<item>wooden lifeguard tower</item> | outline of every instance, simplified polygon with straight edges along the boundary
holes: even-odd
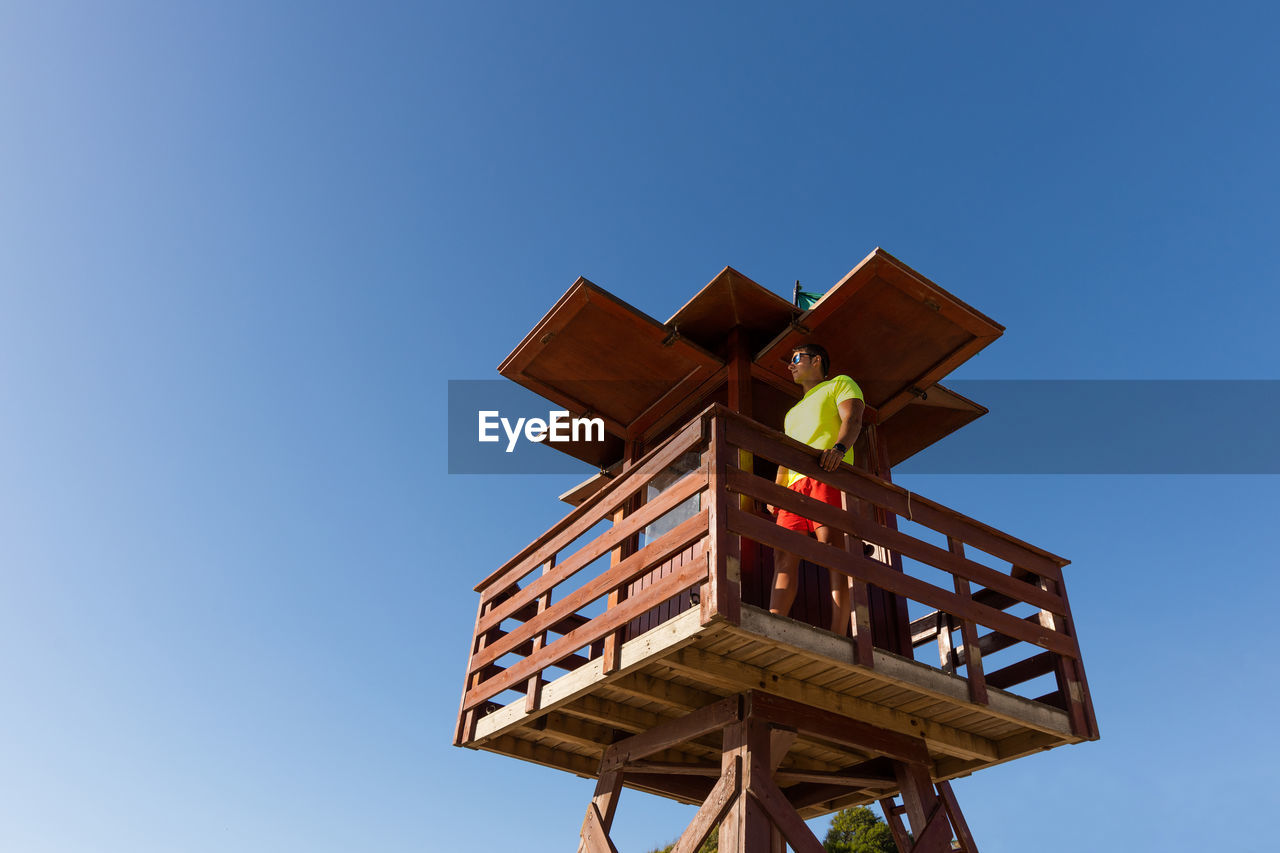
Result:
[[[728,267],[663,324],[581,278],[574,284],[499,367],[500,373],[576,415],[603,418],[607,440],[556,445],[602,471],[561,498],[575,508],[482,582],[455,742],[599,779],[582,828],[580,851],[613,851],[608,833],[623,786],[701,806],[675,850],[692,853],[718,824],[721,851],[822,851],[803,819],[877,800],[902,851],[977,850],[948,781],[986,767],[1099,735],[1062,575],[1066,560],[892,483],[892,467],[987,412],[937,383],[1001,334],[1003,328],[878,248],[805,312]],[[801,394],[785,368],[792,347],[810,340],[829,350],[834,373],[848,373],[863,387],[867,405],[854,465],[825,473],[811,450],[779,432],[785,412]],[[774,546],[803,557],[800,593],[788,618],[767,611]],[[762,509],[765,502],[785,507],[851,534],[843,551],[779,527]],[[847,498],[842,510],[775,486],[778,464],[837,486]],[[851,577],[854,615],[844,637],[818,627],[829,625],[828,567]]]

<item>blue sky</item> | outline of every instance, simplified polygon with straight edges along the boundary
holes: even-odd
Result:
[[[446,380],[494,378],[496,365],[579,274],[663,319],[727,264],[779,292],[826,289],[879,245],[1009,328],[1005,336],[957,374],[964,378],[1277,379],[1274,325],[1280,310],[1277,12],[1268,4],[797,4],[521,4],[43,3],[0,9],[0,729],[0,849],[28,851],[460,850],[505,845],[539,853],[572,845],[591,785],[562,773],[449,746],[475,601],[471,586],[563,514],[553,497],[576,478],[446,475]],[[955,786],[983,849],[1204,849],[1233,836],[1244,850],[1267,850],[1276,672],[1267,617],[1277,597],[1274,476],[914,476],[909,487],[1074,560],[1067,576],[1104,739],[995,768]],[[691,811],[636,794],[624,799],[615,840],[626,851],[675,838]],[[1212,418],[1218,401],[1187,400],[1187,417]],[[1107,428],[1086,412],[1063,412],[1099,437]]]

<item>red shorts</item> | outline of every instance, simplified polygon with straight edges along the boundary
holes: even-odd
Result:
[[[835,487],[808,477],[803,477],[789,486],[791,490],[837,507],[842,507],[841,491]],[[821,525],[787,510],[781,508],[777,514],[777,523],[787,529],[804,533],[811,533]]]

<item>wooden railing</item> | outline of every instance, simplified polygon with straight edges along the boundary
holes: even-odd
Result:
[[[1058,689],[1038,699],[1066,710],[1076,736],[1094,739],[1097,731],[1062,575],[1065,560],[893,484],[845,465],[833,473],[821,470],[811,449],[719,405],[706,409],[476,587],[481,596],[455,741],[471,741],[476,723],[506,691],[523,692],[528,710],[535,710],[548,668],[572,670],[600,658],[603,675],[616,671],[626,625],[666,602],[696,590],[701,622],[740,622],[742,593],[738,582],[741,538],[789,552],[850,577],[854,607],[852,630],[855,663],[874,668],[869,591],[873,586],[933,611],[911,623],[912,644],[938,643],[940,668],[956,674],[963,667],[971,701],[986,704],[988,687],[1009,688],[1051,672]],[[811,499],[738,467],[742,451],[833,485],[846,493],[848,510]],[[752,504],[784,508],[844,532],[857,547],[836,548],[780,526]],[[639,546],[639,532],[695,495],[701,495],[699,511],[652,542]],[[646,504],[646,486],[690,451],[701,454],[699,466]],[[984,670],[983,656],[1014,648],[1015,662],[989,673]],[[950,576],[949,589],[912,574],[912,565],[929,566]],[[683,552],[679,567],[642,587],[634,583]],[[925,529],[945,547],[896,529],[901,518]],[[966,556],[966,547],[979,550],[1010,567],[1000,571]],[[880,546],[879,557],[864,557],[860,540]],[[1006,612],[1018,605],[1033,611],[1029,616]],[[599,524],[610,522],[607,528],[583,542]]]

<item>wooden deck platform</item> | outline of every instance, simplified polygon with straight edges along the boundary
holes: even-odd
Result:
[[[607,745],[682,717],[731,695],[755,690],[779,696],[924,742],[935,780],[947,780],[1038,751],[1077,741],[1066,711],[993,688],[986,706],[970,702],[966,679],[878,649],[871,668],[853,663],[853,641],[745,604],[740,626],[718,621],[702,626],[695,608],[621,645],[619,670],[605,676],[600,658],[545,684],[539,706],[529,711],[523,698],[483,717],[466,745],[595,778]],[[850,769],[875,766],[876,753],[801,736],[791,747],[774,777],[805,819],[883,798],[898,791],[891,773],[881,784],[849,785]],[[721,744],[710,734],[681,744],[650,760],[652,778],[645,777],[643,765],[627,775],[626,785],[692,804],[701,803],[720,774]]]

